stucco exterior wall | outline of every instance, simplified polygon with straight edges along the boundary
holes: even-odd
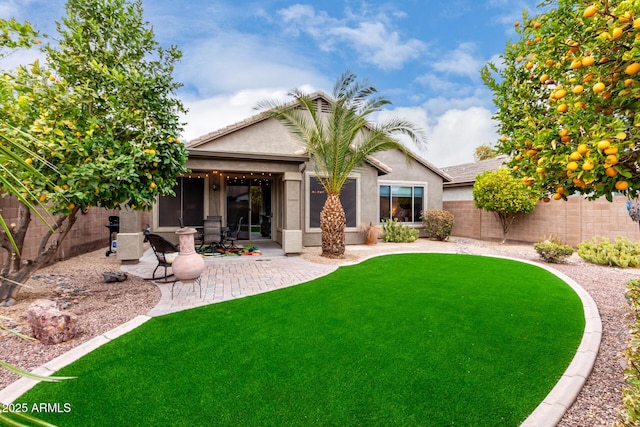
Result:
[[[406,157],[398,150],[394,150],[376,154],[374,157],[392,169],[391,173],[379,177],[378,182],[417,183],[426,183],[426,194],[425,209],[442,209],[443,194],[442,192],[443,178],[432,170],[415,160],[411,159],[408,162]]]
[[[224,151],[234,153],[258,153],[291,155],[303,148],[302,145],[289,134],[288,130],[275,119],[266,119],[221,136],[210,142],[204,144],[197,147],[200,150],[205,150]]]
[[[553,234],[572,246],[593,237],[615,239],[618,235],[632,240],[640,240],[640,230],[637,223],[632,222],[625,208],[626,197],[616,196],[612,203],[603,198],[594,201],[590,201],[578,196],[572,196],[566,201],[539,202],[534,212],[517,218],[514,222],[507,236],[508,240],[531,243],[541,241]],[[454,214],[455,220],[452,235],[484,240],[502,240],[502,229],[494,214],[476,209],[472,200],[444,202],[443,208]]]

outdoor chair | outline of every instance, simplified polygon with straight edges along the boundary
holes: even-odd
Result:
[[[164,267],[164,281],[168,281],[168,277],[173,276],[167,274],[167,270],[171,265],[179,251],[179,247],[160,236],[156,234],[148,233],[146,238],[155,254],[158,264],[153,272],[151,280],[155,280],[155,273],[159,267]]]
[[[214,252],[215,250],[220,248],[224,250],[224,234],[221,217],[215,217],[213,218],[204,220],[201,244],[198,249],[199,252]]]
[[[240,217],[235,228],[227,233],[226,239],[225,239],[232,247],[235,246],[235,242],[238,240],[239,232],[240,234],[241,225],[243,218],[244,217]]]

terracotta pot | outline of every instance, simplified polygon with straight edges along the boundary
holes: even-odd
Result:
[[[200,276],[205,266],[205,262],[201,255],[195,251],[194,236],[197,232],[194,228],[180,228],[175,232],[179,237],[180,251],[178,255],[172,263],[172,270],[177,279],[184,283],[191,283]]]

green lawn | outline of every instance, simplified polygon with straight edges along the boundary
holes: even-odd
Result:
[[[580,300],[568,285],[544,269],[510,260],[464,255],[436,254],[403,254],[374,258],[354,266],[342,267],[329,276],[286,289],[155,318],[135,330],[102,347],[57,373],[80,378],[56,384],[42,383],[22,397],[21,401],[70,403],[72,412],[39,415],[62,426],[166,426],[228,426],[411,425],[518,426],[549,392],[569,364],[582,337],[584,321]]]

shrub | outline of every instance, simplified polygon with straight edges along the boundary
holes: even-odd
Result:
[[[627,385],[622,391],[623,408],[620,411],[615,426],[636,426],[640,424],[640,316],[640,279],[636,278],[630,280],[627,284],[627,291],[626,295],[629,303],[635,312],[634,322],[630,327],[630,332],[627,349],[624,354],[627,360],[627,366],[625,370],[625,381]]]
[[[382,224],[383,232],[382,238],[384,242],[391,242],[404,243],[413,242],[418,239],[419,231],[403,224],[394,219],[390,220],[384,220]]]
[[[640,242],[632,242],[625,238],[618,236],[614,242],[606,238],[602,238],[598,243],[597,237],[578,244],[578,253],[581,258],[588,262],[600,265],[605,265],[621,267],[623,268],[640,266]]]
[[[451,232],[454,222],[454,218],[453,214],[445,210],[427,210],[422,212],[422,220],[426,233],[427,237],[443,241],[447,240],[451,234]]]
[[[566,262],[566,259],[573,254],[574,250],[570,245],[565,244],[556,236],[551,236],[551,237],[542,242],[535,243],[534,248],[542,259],[547,262],[554,263],[561,263]]]

